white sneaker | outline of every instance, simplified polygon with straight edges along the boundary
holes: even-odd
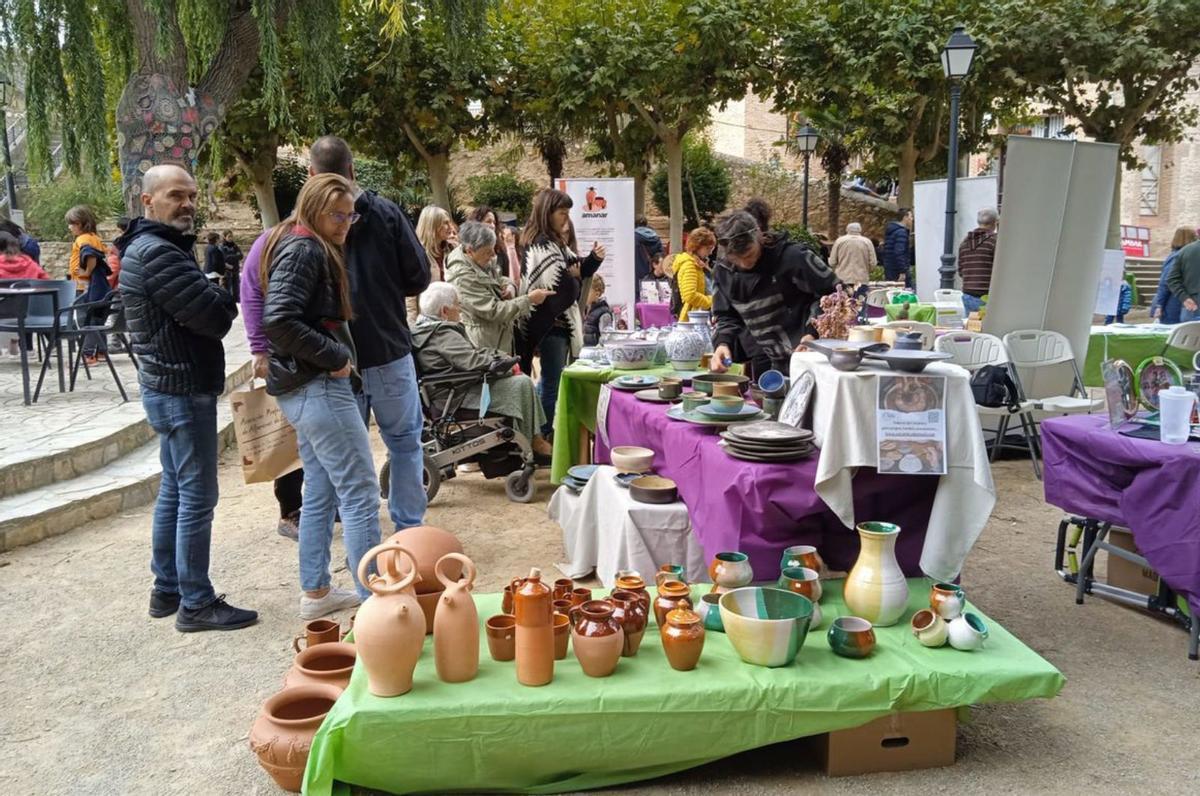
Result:
[[[300,617],[305,620],[317,619],[347,608],[351,608],[359,605],[362,601],[355,591],[332,588],[327,594],[320,598],[311,598],[305,595],[301,597]]]

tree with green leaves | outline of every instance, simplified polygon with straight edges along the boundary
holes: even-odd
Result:
[[[1200,55],[1200,18],[1195,0],[1045,0],[1027,4],[1022,13],[1006,19],[1001,34],[1015,55],[1005,70],[1014,82],[1069,118],[1069,128],[1098,141],[1119,144],[1122,163],[1133,168],[1139,165],[1136,142],[1169,143],[1181,140],[1186,130],[1196,124],[1200,111],[1189,95],[1200,87],[1195,65]],[[1121,172],[1118,168],[1109,228],[1109,247],[1119,247]]]

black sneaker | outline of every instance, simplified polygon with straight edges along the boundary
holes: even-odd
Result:
[[[198,609],[190,609],[181,605],[175,623],[176,629],[181,632],[194,632],[212,630],[233,630],[250,626],[257,621],[258,615],[255,611],[237,608],[226,603],[222,593],[207,605]]]
[[[180,595],[164,592],[153,588],[150,600],[149,615],[153,618],[164,618],[176,613],[180,606]]]

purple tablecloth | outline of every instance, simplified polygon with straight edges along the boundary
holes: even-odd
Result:
[[[849,571],[860,551],[857,532],[844,526],[814,491],[817,457],[785,464],[747,462],[728,457],[718,446],[717,430],[666,418],[667,405],[638,401],[631,393],[614,390],[607,413],[608,446],[597,436],[596,461],[609,462],[609,446],[639,445],[655,451],[654,471],[677,482],[681,500],[687,505],[695,533],[709,559],[722,550],[748,553],[757,579],[772,580],[778,577],[782,549],[795,544],[814,544],[831,569]],[[903,528],[897,542],[897,558],[906,576],[922,576],[919,564],[927,525],[938,479],[898,475],[878,476],[872,468],[861,468],[854,481],[855,516],[896,522]]]
[[[1179,446],[1124,436],[1109,428],[1106,415],[1082,415],[1044,420],[1041,426],[1044,461],[1044,493],[1047,502],[1073,514],[1128,527],[1140,552],[1173,590],[1186,597],[1194,615],[1200,612],[1200,445],[1189,443]]]
[[[670,327],[675,320],[671,315],[669,304],[663,303],[637,303],[635,307],[636,317],[640,328],[663,327]]]

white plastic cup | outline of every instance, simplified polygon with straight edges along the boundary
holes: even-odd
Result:
[[[1166,444],[1181,445],[1187,442],[1190,429],[1190,420],[1193,406],[1198,396],[1181,386],[1172,386],[1158,394],[1160,411],[1160,440]]]

